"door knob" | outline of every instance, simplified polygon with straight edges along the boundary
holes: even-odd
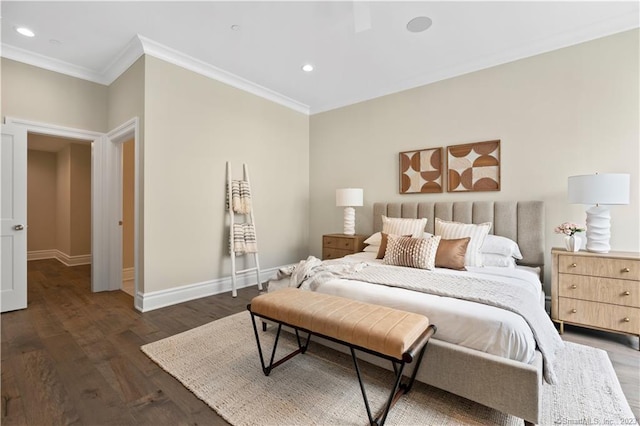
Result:
[[[14,230],[21,231],[19,230],[24,230],[24,226],[21,224],[19,224],[14,226]]]

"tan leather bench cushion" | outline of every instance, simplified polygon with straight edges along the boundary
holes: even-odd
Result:
[[[422,315],[330,295],[292,288],[287,288],[255,297],[251,303],[251,311],[256,314],[302,328],[399,359],[429,326],[429,319]]]

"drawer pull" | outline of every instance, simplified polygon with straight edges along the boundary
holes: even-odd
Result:
[[[630,295],[630,291],[625,291],[623,294],[623,295],[628,296]]]
[[[574,283],[572,286],[571,284],[571,289],[576,289],[577,287]]]
[[[624,322],[630,322],[630,318],[629,317],[625,317],[624,320]]]
[[[577,264],[576,263],[572,263],[571,266],[572,268],[576,268],[577,266]]]
[[[623,268],[621,272],[626,273],[630,272],[630,268],[626,267],[627,268]]]
[[[577,313],[577,310],[576,309],[572,309],[571,312],[572,313]]]

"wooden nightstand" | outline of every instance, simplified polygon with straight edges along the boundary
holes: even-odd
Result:
[[[564,322],[590,328],[640,336],[640,253],[626,252],[612,252],[604,254],[583,251],[575,252],[568,252],[562,249],[554,248],[552,254],[551,318],[560,324],[560,333],[564,332]]]
[[[327,234],[323,235],[322,252],[322,260],[339,258],[351,254],[362,251],[364,247],[364,240],[368,237],[364,235]]]

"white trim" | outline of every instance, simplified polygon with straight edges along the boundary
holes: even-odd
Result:
[[[107,190],[104,196],[108,199],[110,208],[105,211],[108,237],[110,246],[108,273],[111,284],[110,290],[120,289],[123,280],[122,255],[122,228],[118,223],[122,218],[122,143],[134,138],[134,154],[135,160],[134,173],[134,265],[133,269],[134,291],[137,295],[140,286],[141,268],[139,253],[141,242],[139,238],[141,228],[140,213],[140,196],[142,192],[141,181],[141,158],[139,128],[139,118],[135,117],[108,132],[106,139],[110,142],[105,145],[108,152],[105,156],[106,161],[105,166],[109,172],[106,185]]]
[[[67,266],[74,266],[92,264],[92,255],[90,254],[71,256],[57,249],[50,249],[48,250],[43,250],[29,251],[27,254],[27,261],[51,259],[55,259]]]
[[[69,267],[83,265],[92,264],[92,254],[79,255],[75,255],[71,256],[59,250],[55,250],[56,252],[56,259],[65,265]]]
[[[56,259],[57,257],[57,250],[55,249],[51,249],[47,250],[36,250],[27,252],[27,261],[37,260],[52,259]]]
[[[110,85],[144,54],[143,46],[138,35],[135,35],[101,72],[102,78],[105,85]]]
[[[103,133],[44,123],[12,117],[5,117],[5,123],[24,127],[29,132],[74,139],[92,141],[92,156],[91,171],[92,175],[91,190],[92,215],[91,222],[91,236],[92,244],[91,251],[93,255],[91,277],[91,288],[93,292],[109,290],[109,278],[107,274],[108,262],[108,246],[109,242],[108,235],[104,232],[106,217],[103,213],[105,201],[103,195],[107,177],[105,177],[106,170],[103,165],[105,161],[105,147],[107,139]]]
[[[142,312],[146,312],[180,303],[222,293],[230,292],[232,289],[232,281],[230,276],[209,281],[187,285],[169,289],[145,293],[136,292],[135,301],[135,308]],[[237,274],[237,287],[242,288],[257,285],[255,273],[245,273],[241,274]],[[275,275],[280,267],[276,267],[260,271],[261,275],[266,277]]]
[[[94,70],[76,65],[56,59],[2,43],[1,46],[1,56],[13,60],[31,65],[51,71],[105,85],[105,78],[103,74]]]
[[[135,269],[134,267],[130,267],[128,268],[123,268],[122,271],[122,281],[125,281],[134,280],[135,276]]]
[[[27,132],[36,133],[55,136],[65,138],[92,141],[97,138],[101,137],[103,133],[74,128],[39,122],[23,119],[9,116],[5,116],[5,124],[11,124],[21,126],[26,128]]]
[[[184,68],[213,79],[258,96],[279,104],[301,113],[308,115],[311,107],[274,91],[231,73],[161,44],[142,36],[138,35],[139,40],[142,44],[145,55],[146,54]]]

